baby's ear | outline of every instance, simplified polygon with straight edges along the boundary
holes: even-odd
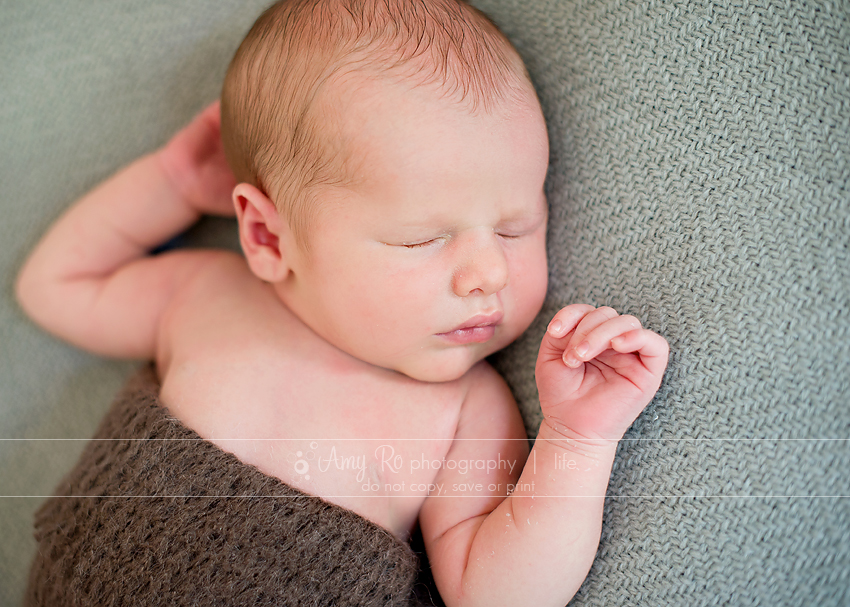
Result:
[[[286,277],[290,270],[284,251],[283,240],[289,238],[289,227],[271,200],[255,186],[245,183],[240,183],[233,189],[233,199],[239,226],[240,242],[250,268],[255,275],[262,280],[272,283],[278,282]]]

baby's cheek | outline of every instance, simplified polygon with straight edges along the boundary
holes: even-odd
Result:
[[[517,264],[515,275],[512,280],[518,300],[518,306],[522,311],[523,315],[530,316],[529,324],[540,310],[545,299],[548,285],[548,265],[544,242],[536,242],[530,248],[521,263]]]
[[[396,272],[388,276],[388,279],[372,286],[363,296],[369,301],[364,307],[368,308],[369,319],[376,326],[380,326],[384,332],[392,336],[396,336],[403,332],[409,333],[412,329],[412,323],[420,324],[431,316],[427,313],[432,307],[432,301],[435,297],[435,288],[428,288],[429,282],[426,274],[418,276],[413,273]],[[362,290],[366,290],[364,285]]]

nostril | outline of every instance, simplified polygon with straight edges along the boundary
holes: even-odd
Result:
[[[480,231],[463,240],[457,239],[457,249],[458,259],[462,262],[456,267],[453,277],[453,287],[456,294],[460,296],[466,296],[477,293],[488,295],[499,292],[507,286],[510,272],[508,261],[499,236],[491,230],[486,232]]]

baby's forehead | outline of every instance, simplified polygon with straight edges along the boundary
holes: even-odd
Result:
[[[323,95],[317,97],[315,109],[317,117],[321,116],[328,151],[345,154],[350,165],[361,164],[357,172],[377,169],[375,163],[393,164],[405,160],[400,151],[417,152],[422,156],[439,152],[440,138],[435,135],[451,136],[458,132],[474,133],[488,127],[488,118],[499,120],[506,118],[512,109],[507,101],[485,108],[479,104],[476,108],[469,99],[460,97],[436,83],[423,81],[416,75],[396,76],[389,77],[358,71],[347,74],[328,86]]]
[[[460,103],[426,87],[411,88],[399,83],[373,82],[361,88],[360,93],[346,96],[347,111],[339,117],[339,124],[328,136],[329,145],[335,146],[345,160],[350,184],[379,177],[383,183],[404,191],[409,184],[436,191],[447,185],[460,183],[465,187],[486,175],[497,178],[492,169],[501,166],[503,174],[524,167],[543,176],[548,159],[548,143],[544,121],[535,96],[530,91],[521,99],[500,102],[496,107],[471,109],[468,103]],[[489,183],[478,183],[482,187],[487,188]]]
[[[402,120],[413,120],[419,123],[439,123],[451,116],[482,116],[489,115],[507,119],[517,111],[539,111],[539,104],[533,86],[525,76],[517,74],[501,89],[481,91],[475,96],[468,95],[454,82],[438,77],[432,72],[433,66],[406,66],[392,70],[358,67],[340,70],[327,79],[312,102],[316,117],[327,118],[338,125],[344,123],[355,131],[374,122],[391,127]]]

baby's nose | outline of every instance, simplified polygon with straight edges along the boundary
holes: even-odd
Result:
[[[464,297],[477,292],[483,295],[489,295],[502,290],[507,286],[509,279],[508,265],[506,256],[499,236],[490,231],[483,231],[463,238],[458,244],[458,263],[455,268],[452,278],[452,285],[454,293],[459,296]]]

